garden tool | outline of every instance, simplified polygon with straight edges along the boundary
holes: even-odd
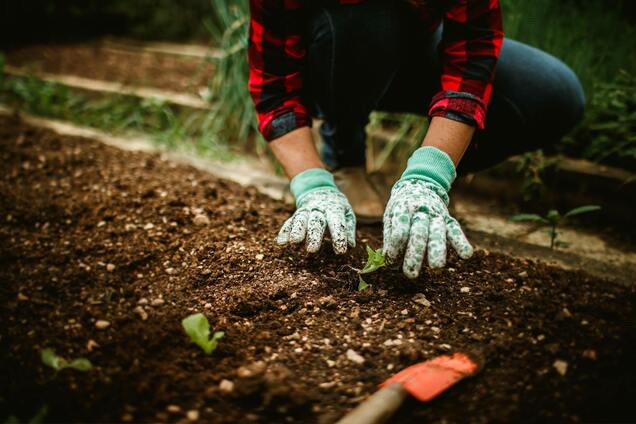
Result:
[[[478,368],[477,363],[464,353],[455,353],[451,355],[443,355],[427,361],[408,367],[391,377],[380,385],[381,389],[372,395],[356,408],[340,420],[337,424],[377,424],[386,422],[400,406],[409,394],[422,402],[430,401],[460,380],[475,373]]]

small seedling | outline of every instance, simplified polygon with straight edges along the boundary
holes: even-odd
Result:
[[[214,333],[210,340],[210,326],[207,318],[202,313],[198,313],[189,316],[182,320],[182,325],[187,335],[190,337],[191,341],[201,347],[204,352],[209,355],[217,348],[218,340],[224,337],[224,332],[220,331]]]
[[[53,349],[47,348],[42,350],[41,355],[41,359],[44,364],[58,371],[69,368],[84,372],[88,371],[92,369],[92,364],[88,359],[84,358],[79,358],[69,361],[57,355]]]
[[[545,216],[543,216],[536,214],[520,214],[512,216],[510,220],[514,222],[520,222],[527,221],[539,224],[535,230],[545,226],[549,226],[547,233],[550,237],[550,248],[553,249],[556,247],[567,247],[567,243],[558,240],[558,236],[559,234],[557,230],[567,219],[574,216],[597,211],[601,209],[601,207],[596,205],[587,205],[575,208],[562,215],[556,210],[551,208]]]
[[[382,252],[381,248],[375,250],[368,246],[366,248],[368,256],[367,262],[361,270],[355,269],[358,273],[359,279],[358,287],[358,291],[364,290],[368,288],[368,284],[364,280],[362,277],[362,274],[367,274],[375,271],[384,266],[385,266],[385,259]]]

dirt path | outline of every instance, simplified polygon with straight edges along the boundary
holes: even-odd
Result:
[[[480,250],[471,261],[452,259],[448,269],[426,273],[416,282],[405,281],[398,272],[388,271],[369,277],[370,290],[355,292],[356,276],[346,265],[360,266],[365,244],[380,245],[378,228],[362,228],[357,235],[360,245],[352,255],[334,258],[326,247],[317,257],[307,257],[277,247],[271,240],[291,209],[252,190],[224,182],[191,168],[175,165],[148,154],[123,152],[89,140],[67,137],[29,127],[14,119],[0,118],[0,318],[2,325],[0,344],[0,420],[13,413],[25,420],[47,404],[51,421],[120,421],[283,422],[287,421],[332,422],[374,390],[376,384],[405,366],[447,351],[463,349],[482,358],[484,370],[426,407],[409,402],[395,422],[452,421],[635,420],[632,404],[635,391],[636,319],[634,288],[614,286],[588,276]],[[186,339],[180,327],[181,318],[198,311],[206,313],[214,329],[227,332],[217,351],[208,357]],[[40,362],[39,353],[48,346],[66,358],[87,357],[96,366],[87,374],[68,369],[56,374]],[[365,358],[361,365],[346,358],[349,348]],[[96,329],[97,320],[108,321],[106,328]]]

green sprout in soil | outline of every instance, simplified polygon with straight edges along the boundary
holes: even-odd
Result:
[[[182,325],[187,335],[190,337],[191,341],[201,347],[204,352],[209,355],[217,348],[218,340],[224,337],[224,332],[220,331],[214,333],[210,340],[210,325],[207,318],[202,313],[198,313],[189,316],[182,320]]]
[[[553,209],[549,210],[547,214],[543,216],[536,214],[520,214],[512,216],[510,220],[514,222],[533,222],[539,225],[533,231],[546,226],[550,228],[546,232],[550,237],[550,248],[553,249],[556,247],[567,247],[568,243],[558,240],[559,232],[556,230],[569,218],[578,215],[594,212],[599,210],[602,208],[597,205],[587,205],[575,208],[562,215],[557,210]]]
[[[64,358],[57,355],[53,349],[47,348],[42,350],[41,355],[41,359],[44,364],[52,368],[57,371],[69,368],[84,372],[88,371],[92,369],[92,364],[88,359],[84,358],[80,358],[74,359],[69,361]]]
[[[364,290],[368,288],[368,285],[362,277],[363,274],[367,274],[375,271],[384,266],[385,266],[385,259],[382,252],[382,248],[375,250],[368,246],[366,248],[368,256],[367,262],[361,270],[355,269],[358,273],[359,280],[358,287],[358,291]]]

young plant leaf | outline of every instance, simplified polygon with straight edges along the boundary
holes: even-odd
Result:
[[[360,274],[359,277],[358,291],[362,291],[368,288],[368,285],[364,280]]]
[[[554,209],[550,209],[552,210],[549,210],[546,216],[547,220],[551,223],[555,224],[559,222],[561,220],[561,216],[559,212]]]
[[[385,259],[382,252],[381,248],[375,250],[368,246],[366,248],[368,256],[367,262],[363,268],[360,272],[360,274],[365,274],[373,272],[385,265]]]
[[[210,340],[210,326],[207,318],[202,313],[198,313],[189,316],[182,320],[182,325],[186,333],[194,343],[201,347],[206,354],[210,354],[217,348],[218,340],[224,337],[224,332],[220,331],[214,333]]]
[[[583,206],[575,208],[567,212],[564,216],[565,217],[570,217],[582,214],[593,212],[600,210],[601,210],[601,207],[597,205],[585,205],[587,206]]]
[[[41,359],[44,364],[58,371],[62,369],[62,364],[63,359],[56,355],[53,349],[47,348],[41,351]]]
[[[510,216],[510,221],[515,222],[531,221],[534,222],[542,222],[547,223],[548,221],[544,218],[539,215],[535,214],[518,214],[511,217]]]
[[[92,365],[90,361],[88,359],[84,358],[78,358],[73,360],[64,367],[67,368],[71,368],[80,371],[84,372],[88,371],[92,369]]]
[[[58,371],[69,368],[84,372],[88,371],[92,369],[92,364],[88,359],[84,358],[78,358],[73,360],[69,362],[65,359],[57,355],[56,354],[53,349],[47,348],[42,350],[41,355],[41,359],[44,364]]]

